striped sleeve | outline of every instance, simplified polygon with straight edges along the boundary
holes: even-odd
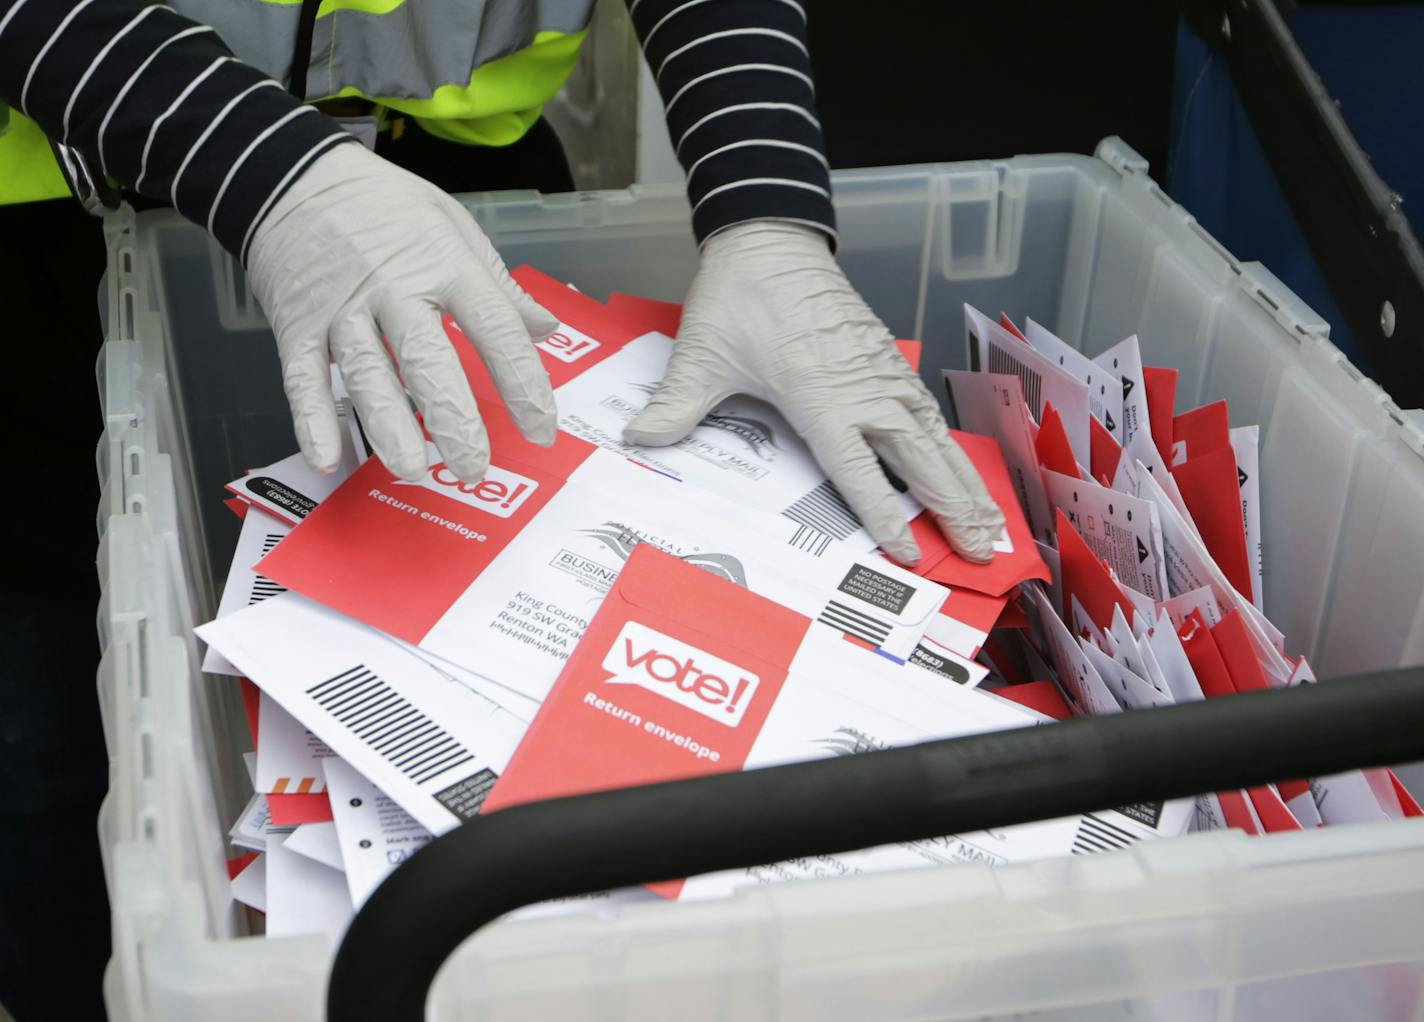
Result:
[[[828,167],[814,101],[814,86],[806,40],[806,13],[799,0],[629,0],[630,14],[662,96],[673,145],[687,174],[694,232],[699,242],[728,226],[752,220],[775,219],[801,222],[823,229],[834,242],[836,233]]]
[[[339,125],[288,95],[278,83],[237,60],[213,30],[180,16],[170,7],[127,0],[0,0],[0,100],[38,122],[46,133],[97,158],[103,171],[134,191],[172,203],[183,215],[207,228],[230,251],[242,256],[255,225],[301,170],[325,150],[350,138]]]

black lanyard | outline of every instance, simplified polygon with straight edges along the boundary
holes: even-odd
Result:
[[[306,99],[306,80],[310,63],[312,42],[320,0],[302,0],[296,34],[288,88],[290,93],[301,101]]]

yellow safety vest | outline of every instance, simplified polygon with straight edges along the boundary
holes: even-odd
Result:
[[[449,141],[499,147],[517,141],[539,117],[544,105],[556,95],[574,68],[596,0],[366,0],[322,0],[314,27],[305,94],[309,101],[358,97],[414,118],[425,130]],[[281,81],[290,75],[301,8],[301,0],[171,0],[183,15],[213,27],[239,58]],[[34,123],[10,110],[7,123],[0,117],[0,205],[68,195],[69,190],[42,133]]]

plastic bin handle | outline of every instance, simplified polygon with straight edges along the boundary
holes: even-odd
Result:
[[[1183,705],[932,742],[890,750],[533,803],[478,818],[428,844],[380,886],[355,917],[336,956],[328,992],[328,1022],[423,1020],[428,989],[445,959],[469,935],[508,911],[540,901],[801,857],[994,828],[1119,806],[1424,759],[1424,668],[1414,668]]]

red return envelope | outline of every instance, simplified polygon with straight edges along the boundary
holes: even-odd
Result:
[[[680,325],[682,306],[676,303],[657,300],[620,292],[613,292],[610,296],[607,305],[611,312],[630,323],[640,325],[648,331],[658,332],[670,337],[676,337]]]
[[[1172,468],[1172,476],[1209,552],[1233,587],[1248,600],[1252,600],[1253,578],[1249,559],[1235,456],[1231,446],[1191,455],[1187,461]]]
[[[1041,467],[1051,470],[1075,479],[1081,476],[1060,415],[1051,403],[1046,403],[1034,447]]]
[[[991,596],[1001,596],[1020,583],[1032,579],[1048,580],[1050,574],[1038,551],[997,441],[990,437],[950,430],[950,435],[961,447],[978,471],[989,493],[1004,514],[1006,520],[1005,533],[996,545],[994,559],[986,564],[974,564],[955,554],[929,514],[923,513],[911,523],[911,531],[921,548],[922,560],[915,570],[917,574],[951,587],[964,587]]]
[[[634,551],[483,807],[485,812],[540,799],[808,759],[924,738],[1023,726],[1036,719],[1013,704],[950,685],[915,667],[895,668],[876,657],[825,639],[808,618],[643,544]],[[656,884],[658,892],[676,898],[683,884]],[[909,855],[898,866],[916,863]]]
[[[1144,386],[1148,403],[1149,425],[1152,438],[1164,465],[1171,466],[1172,458],[1174,403],[1179,373],[1176,369],[1143,366]]]

